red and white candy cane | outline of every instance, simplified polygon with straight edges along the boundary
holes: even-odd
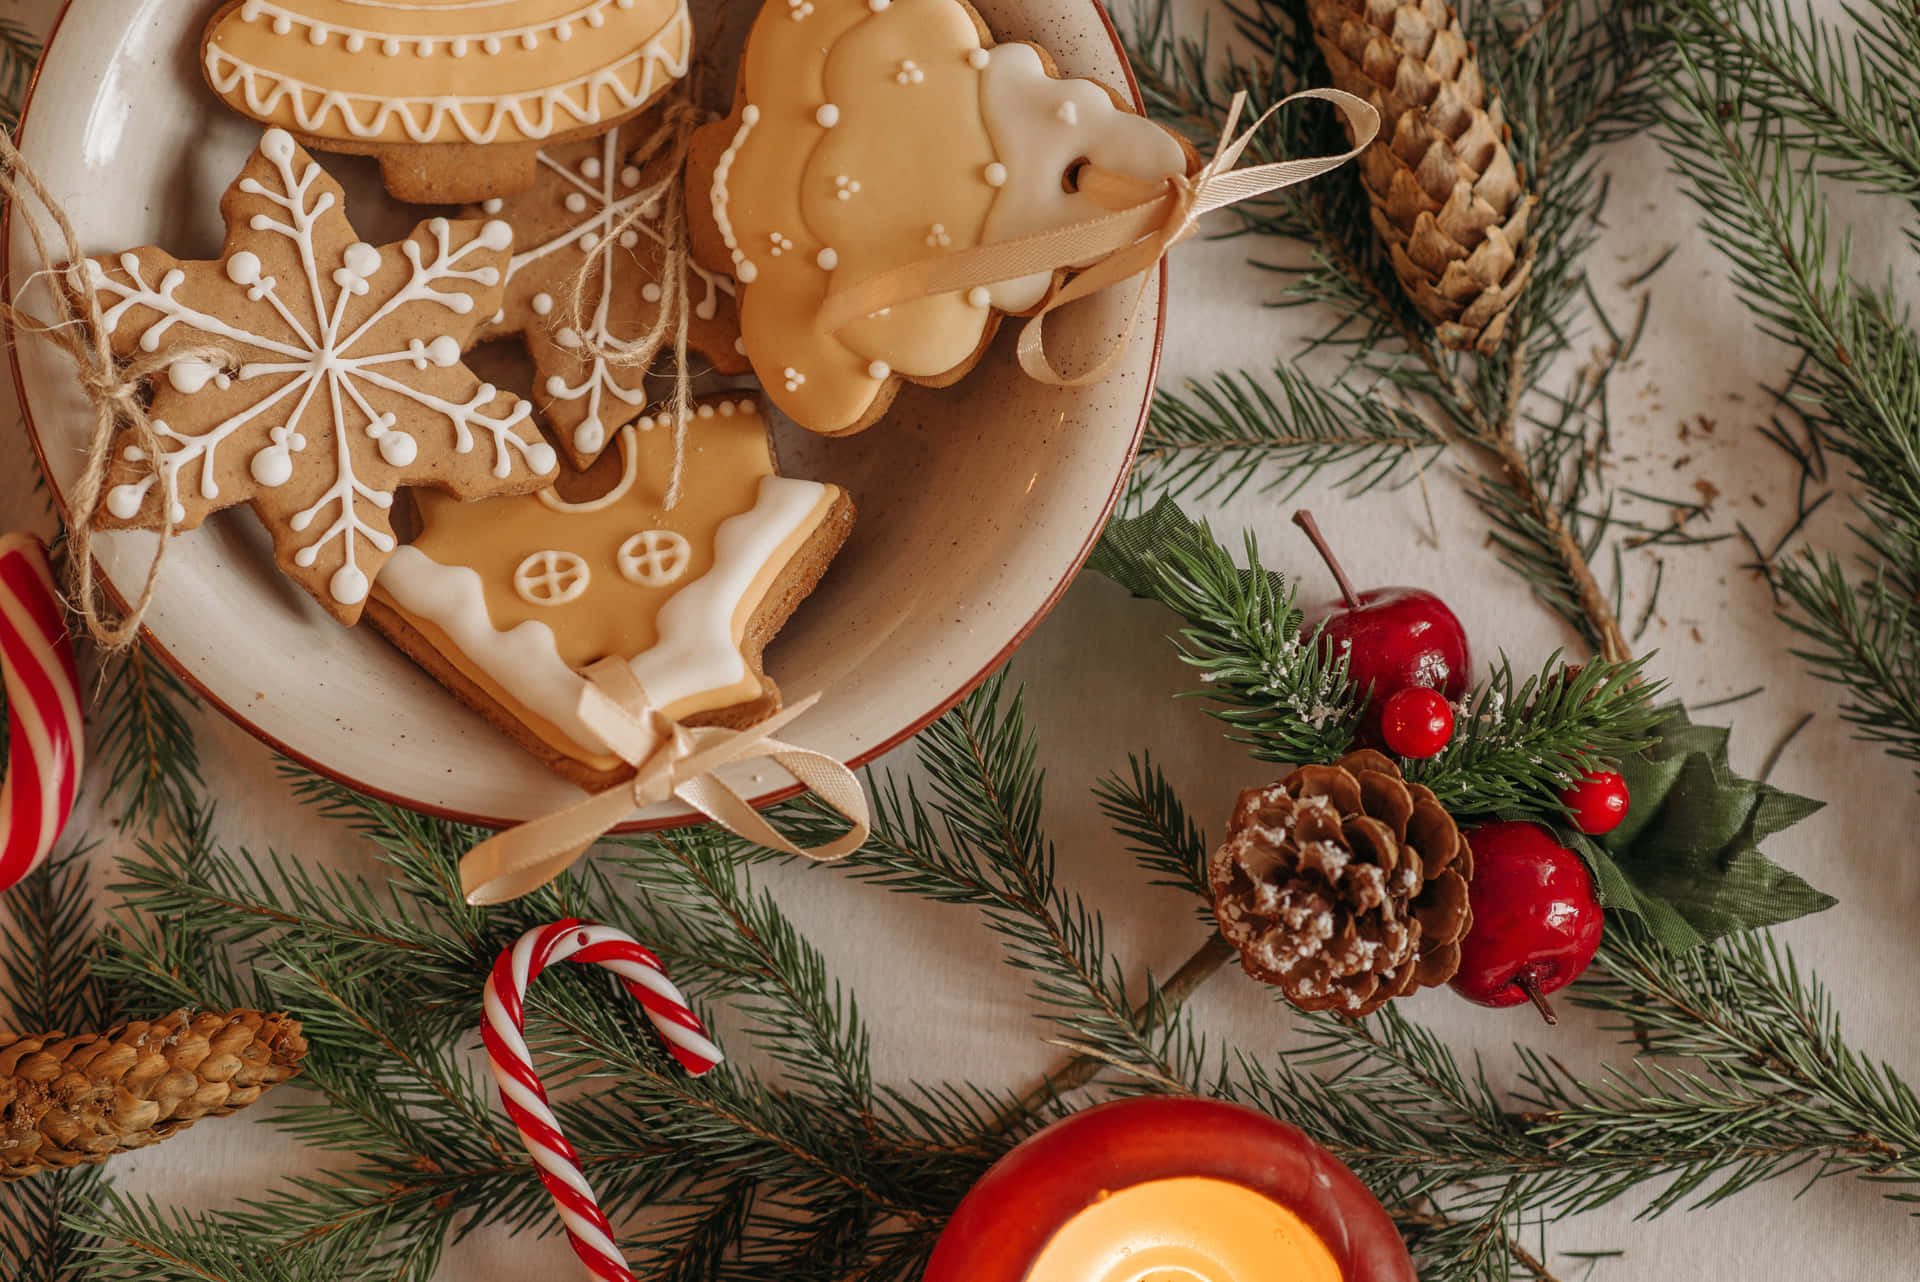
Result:
[[[549,1104],[547,1093],[534,1069],[524,1035],[524,996],[529,985],[550,963],[567,960],[601,965],[618,976],[665,1040],[673,1057],[695,1076],[720,1064],[722,1055],[652,953],[618,929],[569,919],[531,930],[499,955],[485,987],[482,1035],[503,1102],[558,1209],[576,1255],[601,1282],[636,1282],[614,1241],[612,1230]]]
[[[11,533],[0,536],[0,673],[4,676],[9,722],[9,752],[4,781],[0,786],[0,891],[12,887],[46,857],[72,812],[83,764],[83,733],[80,691],[72,644],[44,544],[31,534]]]

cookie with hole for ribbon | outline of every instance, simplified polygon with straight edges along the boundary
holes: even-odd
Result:
[[[975,365],[1002,315],[1036,312],[1078,262],[894,305],[829,333],[817,322],[829,293],[911,263],[1054,230],[1109,212],[1077,187],[1076,175],[1086,162],[1147,185],[1196,171],[1199,159],[1179,137],[1138,115],[1112,89],[1091,80],[1063,78],[1047,53],[1028,43],[997,44],[976,13],[960,0],[767,0],[750,32],[731,115],[696,132],[689,165],[688,208],[695,255],[703,265],[736,277],[746,352],[774,404],[811,431],[834,435],[857,432],[879,420],[903,380],[934,386],[953,384]]]
[[[686,425],[683,487],[677,504],[665,503],[676,435],[666,414],[645,417],[617,431],[615,447],[585,473],[565,468],[557,485],[537,494],[465,504],[417,493],[418,534],[390,558],[367,608],[372,623],[465,702],[564,777],[592,791],[607,788],[633,774],[577,712],[588,668],[610,657],[623,660],[652,706],[686,725],[747,726],[780,708],[780,689],[764,671],[763,650],[813,588],[851,530],[855,508],[843,488],[777,474],[763,410],[755,399],[737,396],[700,402]]]
[[[278,566],[343,623],[353,624],[395,540],[390,515],[397,489],[428,485],[465,499],[528,491],[551,482],[558,459],[532,422],[530,404],[481,380],[462,360],[479,325],[499,309],[513,235],[505,222],[431,218],[398,243],[378,247],[360,240],[344,209],[344,191],[285,130],[269,129],[220,203],[228,233],[220,259],[193,263],[150,246],[76,264],[70,284],[96,297],[114,355],[143,367],[152,387],[152,440],[143,443],[129,427],[116,437],[96,528],[192,528],[215,510],[247,502],[272,533]]]
[[[533,184],[537,149],[604,133],[638,112],[688,73],[694,38],[686,0],[231,0],[214,12],[204,31],[200,56],[205,80],[231,109],[286,130],[312,148],[376,156],[390,194],[413,203],[465,202],[512,194]]]

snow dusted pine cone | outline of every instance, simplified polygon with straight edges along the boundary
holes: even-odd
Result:
[[[134,1021],[103,1034],[0,1034],[0,1180],[18,1179],[39,1172],[101,1161],[115,1153],[161,1141],[202,1117],[230,1115],[294,1074],[307,1048],[299,1023],[286,1015],[242,1010],[227,1012],[178,1012],[150,1021]]]
[[[1372,200],[1373,221],[1406,292],[1446,346],[1492,352],[1504,335],[1511,307],[1530,271],[1527,230],[1531,206],[1507,146],[1510,135],[1497,99],[1482,82],[1471,47],[1457,28],[1455,13],[1443,0],[1308,0],[1315,33],[1336,87],[1366,99],[1382,113],[1381,134],[1361,158],[1361,176]]]
[[[1472,852],[1453,820],[1427,787],[1405,781],[1393,761],[1377,751],[1360,749],[1332,764],[1300,767],[1275,784],[1240,793],[1226,839],[1210,860],[1209,873],[1217,924],[1251,976],[1279,987],[1288,1001],[1302,1010],[1364,1015],[1419,987],[1440,985],[1453,976],[1459,964],[1459,944],[1472,924],[1467,891],[1473,868]]]

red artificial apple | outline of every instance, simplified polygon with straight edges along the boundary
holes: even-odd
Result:
[[[1489,824],[1467,834],[1476,866],[1469,894],[1473,925],[1461,945],[1460,966],[1450,985],[1471,1002],[1503,1008],[1532,1000],[1548,1023],[1558,1022],[1544,996],[1568,985],[1586,969],[1601,942],[1604,918],[1588,869],[1577,855],[1559,844],[1545,828],[1529,822],[1512,821]]]
[[[1114,1279],[1176,1277],[1193,1282],[1417,1282],[1406,1247],[1379,1202],[1344,1165],[1296,1128],[1239,1105],[1187,1097],[1143,1097],[1097,1106],[1049,1126],[1004,1155],[961,1201],[933,1253],[921,1282],[1110,1282]]]
[[[1372,688],[1360,731],[1363,742],[1378,744],[1381,706],[1394,694],[1413,685],[1434,689],[1453,702],[1466,693],[1471,670],[1469,645],[1464,628],[1449,607],[1433,593],[1414,587],[1388,587],[1356,592],[1308,511],[1300,510],[1292,518],[1306,533],[1336,579],[1342,599],[1306,611],[1302,636],[1320,635],[1333,641],[1336,655],[1347,655],[1349,677],[1357,686]]]

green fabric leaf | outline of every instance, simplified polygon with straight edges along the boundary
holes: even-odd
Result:
[[[1165,589],[1164,569],[1211,552],[1228,555],[1205,523],[1191,519],[1171,497],[1162,497],[1152,508],[1138,516],[1111,519],[1085,566],[1106,576],[1137,596],[1172,604]],[[1265,572],[1276,595],[1283,594],[1283,583],[1279,575]],[[1242,570],[1240,576],[1244,584],[1250,572]]]
[[[1636,913],[1661,945],[1681,952],[1736,931],[1770,926],[1831,907],[1837,901],[1763,855],[1759,843],[1817,811],[1823,804],[1735,774],[1727,761],[1728,730],[1692,724],[1681,705],[1665,708],[1656,746],[1622,760],[1618,768],[1630,788],[1631,809],[1620,827],[1598,839],[1575,837],[1575,844],[1591,861],[1602,906]]]

